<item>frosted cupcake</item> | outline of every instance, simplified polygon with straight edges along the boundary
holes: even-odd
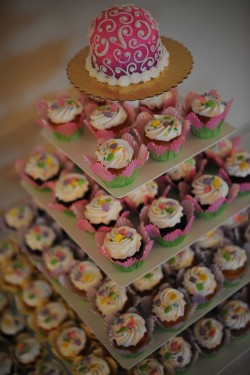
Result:
[[[89,290],[98,286],[103,278],[102,272],[94,262],[90,261],[77,261],[72,267],[69,273],[69,279],[71,284],[76,292],[82,294],[80,295],[86,296]]]
[[[147,98],[139,101],[140,109],[140,111],[147,111],[152,114],[159,114],[163,112],[167,107],[174,107],[176,106],[177,96],[177,90],[175,89],[171,89],[171,90],[162,94]]]
[[[95,298],[95,304],[98,310],[102,315],[102,316],[106,316],[115,314],[119,312],[124,312],[129,306],[129,297],[127,291],[125,287],[121,287],[111,280],[108,280],[101,285],[97,290]]]
[[[81,101],[77,100],[66,95],[60,95],[56,101],[51,101],[41,100],[37,103],[37,107],[38,113],[40,117],[37,119],[37,123],[47,129],[53,132],[58,139],[62,141],[71,141],[79,137],[81,133],[82,129],[83,117],[83,106]]]
[[[78,359],[75,363],[73,367],[74,368],[74,372],[76,375],[80,375],[84,374],[89,375],[93,374],[93,368],[94,370],[96,375],[111,375],[112,373],[111,369],[108,363],[108,362],[101,358],[94,355],[89,355],[82,358]]]
[[[87,341],[87,337],[85,331],[81,328],[75,326],[71,326],[73,327],[66,328],[61,331],[56,340],[56,346],[60,354],[65,358],[74,358],[84,351]]]
[[[219,268],[222,272],[225,278],[229,280],[233,280],[238,278],[242,276],[246,270],[247,264],[247,258],[246,251],[240,247],[231,245],[227,245],[217,250],[214,256],[214,262]]]
[[[202,351],[206,353],[211,353],[216,351],[222,346],[224,337],[224,328],[221,322],[213,318],[205,318],[200,320],[194,324],[193,331],[194,337]]]
[[[56,155],[52,153],[43,151],[36,151],[27,161],[24,169],[24,173],[39,186],[45,187],[47,182],[55,180],[58,176],[61,166],[60,161]]]
[[[124,198],[125,203],[127,204],[129,208],[135,211],[140,212],[140,211],[144,205],[149,203],[157,196],[158,192],[158,186],[157,182],[153,181],[151,181],[141,186],[130,193]]]
[[[182,181],[190,181],[194,176],[196,172],[196,161],[193,157],[181,163],[176,167],[172,168],[167,174],[167,175],[174,184],[177,184]]]
[[[168,328],[173,327],[185,320],[187,313],[187,302],[183,293],[179,290],[172,288],[167,287],[161,290],[154,298],[152,304],[152,313],[155,317],[160,326]]]
[[[160,363],[157,359],[152,357],[149,357],[143,360],[132,369],[131,375],[147,375],[151,374],[158,375],[167,375],[168,373],[164,368],[163,364]]]
[[[220,316],[224,324],[230,329],[231,333],[235,336],[239,336],[243,334],[250,329],[250,313],[249,306],[244,302],[240,300],[230,300],[232,301],[227,301],[220,309]]]
[[[53,245],[56,239],[56,233],[52,228],[47,225],[43,224],[37,224],[33,226],[26,232],[25,237],[25,239],[26,245],[29,251],[33,254],[40,255],[51,246]]]
[[[3,335],[7,337],[13,337],[25,329],[25,319],[23,315],[16,313],[13,312],[9,310],[5,310],[1,315],[0,320],[0,330]]]
[[[155,292],[162,283],[164,281],[165,277],[162,267],[163,266],[158,266],[152,270],[132,283],[132,286],[136,293],[142,296],[155,294]]]
[[[238,213],[237,214],[233,216],[224,223],[223,222],[223,227],[225,227],[231,230],[237,228],[241,227],[247,224],[249,220],[249,215],[246,209],[245,211]]]
[[[22,299],[25,304],[29,307],[34,308],[40,306],[45,300],[49,299],[53,292],[51,287],[49,283],[43,280],[35,280],[28,284],[23,287],[22,294]]]
[[[38,341],[33,337],[26,336],[22,337],[20,336],[15,347],[14,352],[15,357],[17,361],[20,365],[25,366],[33,364],[39,357],[41,353],[42,349],[40,342]]]
[[[0,238],[0,267],[2,266],[11,259],[18,253],[19,249],[17,242],[13,239],[3,234]]]
[[[57,277],[68,272],[70,269],[74,261],[74,256],[72,251],[70,247],[66,245],[62,244],[60,244],[49,248],[45,253],[44,251],[43,257],[44,263],[46,268],[52,276]]]
[[[233,144],[231,140],[227,138],[226,138],[221,141],[217,143],[211,147],[205,150],[205,154],[209,156],[214,155],[222,159],[224,159],[230,155],[233,147]]]
[[[7,226],[15,231],[23,228],[27,228],[32,222],[34,218],[35,214],[35,213],[31,206],[27,204],[23,203],[22,203],[15,205],[10,208],[5,212],[4,217],[5,222]]]
[[[200,249],[205,250],[215,250],[219,247],[223,245],[224,241],[224,235],[221,229],[218,228],[218,229],[208,232],[207,234],[203,236],[195,243]]]
[[[158,352],[160,356],[161,360],[164,365],[169,364],[176,370],[185,370],[191,363],[193,355],[192,350],[190,343],[180,336],[176,336],[169,340],[160,348]]]
[[[228,174],[232,182],[235,183],[239,184],[240,193],[247,192],[250,190],[250,153],[243,151],[237,151],[232,154],[232,155],[228,157],[225,161],[224,167]]]
[[[180,270],[188,268],[192,266],[194,262],[195,258],[195,252],[190,248],[192,247],[188,247],[183,250],[175,255],[175,256],[170,258],[167,262],[171,269],[171,270],[176,271],[180,271]]]
[[[13,374],[14,369],[14,365],[13,361],[10,356],[6,352],[0,351],[0,363],[1,365],[0,374],[3,375]]]
[[[68,314],[66,308],[59,302],[51,302],[46,305],[38,310],[36,317],[37,324],[39,328],[40,328],[47,332],[60,326],[67,317]]]
[[[5,282],[13,286],[22,286],[23,283],[28,280],[31,275],[32,269],[32,268],[28,262],[24,259],[19,258],[14,260],[5,267],[3,277]]]
[[[203,301],[203,302],[211,299],[215,294],[217,290],[218,286],[215,277],[209,268],[201,266],[195,266],[185,271],[182,283],[187,292],[192,296],[193,300],[198,302]]]

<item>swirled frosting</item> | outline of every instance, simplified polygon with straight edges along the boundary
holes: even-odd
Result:
[[[141,292],[148,291],[149,291],[159,284],[160,282],[164,277],[163,271],[161,266],[159,266],[157,267],[148,273],[141,277],[132,284],[135,288],[136,290]]]
[[[41,349],[41,345],[39,341],[32,337],[25,337],[27,338],[22,338],[17,344],[15,348],[15,356],[20,364],[27,364],[31,363],[40,355]]]
[[[191,106],[192,111],[197,114],[202,116],[209,117],[209,118],[217,116],[223,113],[224,113],[226,106],[226,102],[218,95],[206,94],[202,94],[204,95],[200,95],[192,101]]]
[[[249,215],[247,211],[243,211],[233,216],[224,223],[223,226],[228,227],[226,228],[234,229],[241,226],[246,224],[247,223],[249,219]]]
[[[195,179],[192,183],[192,192],[194,195],[196,200],[202,205],[210,205],[217,201],[218,199],[226,197],[229,191],[228,184],[222,179],[218,176],[212,175],[203,175]]]
[[[191,172],[196,170],[196,162],[194,158],[191,158],[178,165],[178,166],[171,169],[170,172],[167,173],[170,178],[174,181],[178,181],[184,178],[191,173]]]
[[[136,346],[142,338],[147,331],[144,318],[139,315],[135,313],[126,313],[121,315],[114,320],[111,325],[111,337],[115,342],[117,346],[122,347]]]
[[[215,248],[222,245],[224,240],[224,236],[223,232],[219,229],[217,229],[207,233],[207,234],[201,237],[196,243],[200,248],[204,250],[207,249],[211,248]]]
[[[98,224],[102,223],[108,225],[112,221],[116,221],[119,217],[122,210],[122,206],[121,202],[110,195],[99,195],[94,198],[85,206],[84,213],[85,217],[93,224]]]
[[[165,362],[171,365],[172,367],[177,369],[186,367],[191,362],[192,356],[192,350],[191,346],[184,338],[180,336],[176,336],[176,337],[171,338],[167,343],[163,345],[159,351],[159,353],[163,363],[164,364]]]
[[[59,302],[50,302],[42,308],[37,312],[37,323],[39,327],[46,330],[50,330],[56,328],[64,321],[67,316],[67,311],[65,307]]]
[[[53,229],[46,225],[34,225],[25,235],[25,240],[30,249],[36,251],[43,251],[53,244],[56,238],[56,234]]]
[[[11,311],[7,310],[1,315],[0,322],[0,329],[3,334],[13,336],[17,334],[24,329],[25,325],[25,321],[24,316],[15,313]]]
[[[30,265],[26,262],[22,260],[16,259],[6,266],[4,274],[4,280],[13,285],[20,285],[26,280],[30,277],[32,270]]]
[[[65,357],[69,357],[78,355],[84,348],[86,344],[87,338],[85,331],[81,328],[75,327],[70,327],[62,330],[57,338],[56,343],[57,346],[61,354]]]
[[[141,245],[142,238],[140,234],[133,228],[126,226],[122,226],[117,228],[113,228],[110,232],[105,235],[104,244],[105,249],[107,253],[111,258],[116,259],[125,259],[132,256],[140,249]]]
[[[134,151],[128,142],[122,139],[110,139],[100,145],[97,149],[95,153],[97,156],[98,161],[108,169],[110,168],[114,169],[118,169],[126,167],[131,161],[133,157]]]
[[[3,235],[0,239],[0,262],[10,259],[18,252],[18,246],[16,242],[10,238],[7,238],[9,237]]]
[[[44,259],[45,265],[48,270],[52,272],[57,271],[63,271],[67,272],[70,268],[72,264],[74,261],[74,257],[72,251],[69,246],[63,245],[56,245],[56,246],[49,248],[44,254]]]
[[[22,298],[25,303],[26,304],[31,307],[35,307],[39,305],[42,301],[48,298],[52,295],[52,290],[49,283],[43,280],[35,280],[23,288]]]
[[[182,123],[176,118],[172,116],[168,115],[154,115],[152,119],[146,124],[145,129],[145,133],[146,137],[152,140],[156,140],[161,141],[168,142],[177,137],[181,135],[182,129]]]
[[[217,250],[214,257],[214,261],[219,268],[223,271],[224,270],[235,270],[242,267],[246,264],[247,260],[246,251],[243,249],[237,246],[228,245]]]
[[[133,191],[127,195],[127,198],[134,203],[137,207],[141,204],[144,204],[147,198],[153,198],[157,195],[158,191],[158,186],[156,182],[155,181],[151,181],[141,186]]]
[[[25,173],[33,179],[35,180],[38,179],[44,182],[47,181],[58,174],[60,167],[60,163],[57,157],[51,153],[45,152],[35,152],[29,159],[26,164],[25,169]]]
[[[47,359],[42,361],[37,364],[34,373],[34,375],[63,375],[63,371],[61,367],[57,362],[52,359],[51,359],[48,361]]]
[[[88,355],[78,361],[76,365],[74,366],[75,374],[78,375],[83,375],[81,374],[88,375],[110,375],[111,371],[107,362],[103,359],[99,357],[97,357],[93,355]]]
[[[232,176],[243,177],[250,175],[250,153],[243,151],[237,151],[239,152],[234,152],[231,156],[226,159],[225,164],[225,169],[227,170],[228,174]]]
[[[99,284],[103,277],[101,272],[99,268],[93,262],[89,261],[79,261],[74,264],[69,274],[69,277],[76,289],[87,292],[90,288],[94,288],[95,287]]]
[[[0,374],[2,375],[6,375],[11,374],[12,366],[13,366],[13,362],[11,358],[8,354],[4,352],[0,352],[0,361],[1,367]]]
[[[246,327],[250,322],[250,313],[249,306],[244,302],[240,300],[233,300],[226,302],[223,306],[220,311],[220,315],[222,318],[225,325],[230,329],[234,330],[238,330]]]
[[[157,109],[161,109],[163,106],[164,102],[172,98],[173,96],[172,92],[170,91],[159,95],[141,100],[140,99],[140,104],[144,106],[145,106],[151,110]]]
[[[197,266],[189,269],[185,271],[184,277],[183,280],[183,285],[189,294],[194,295],[200,295],[205,297],[210,295],[213,294],[217,286],[217,283],[214,276],[210,270],[209,268],[201,266]]]
[[[173,270],[179,270],[190,267],[192,265],[195,255],[194,251],[189,247],[186,248],[177,254],[173,257],[168,260],[168,263]]]
[[[115,127],[124,123],[127,119],[127,114],[123,107],[117,103],[113,103],[111,104],[107,104],[100,106],[93,111],[90,116],[91,125],[96,129],[98,130],[105,129],[109,129]]]
[[[111,280],[106,282],[98,288],[95,301],[96,305],[101,313],[105,316],[112,314],[114,314],[122,310],[128,299],[126,289],[125,287],[121,287]]]
[[[90,52],[86,60],[86,68],[89,72],[90,76],[94,77],[101,82],[106,82],[110,85],[114,85],[127,86],[132,83],[146,82],[153,78],[157,77],[160,73],[168,64],[168,53],[163,45],[159,36],[158,26],[149,12],[134,5],[130,5],[113,6],[103,11],[96,17],[92,23],[89,31],[90,41]]]
[[[17,229],[23,228],[29,226],[29,225],[32,221],[34,217],[34,212],[30,206],[26,204],[21,203],[19,204],[14,206],[7,210],[4,215],[6,223],[12,228]]]
[[[204,151],[206,153],[212,152],[214,154],[223,159],[228,156],[228,154],[231,152],[233,145],[229,138],[225,138],[225,139],[217,143],[213,146]]]
[[[183,208],[178,201],[170,198],[161,197],[158,199],[154,200],[151,204],[149,208],[148,215],[150,222],[154,224],[159,228],[172,228],[177,224],[181,222],[181,219],[183,215]]]
[[[8,300],[5,294],[0,290],[0,314],[4,308],[8,305]]]
[[[71,202],[84,197],[85,193],[89,190],[89,182],[86,177],[86,176],[80,173],[67,173],[60,176],[55,185],[55,194],[56,198],[64,202]]]
[[[133,375],[151,375],[149,374],[156,375],[164,375],[165,373],[164,367],[157,359],[152,357],[148,357],[139,363],[133,370]]]
[[[155,316],[162,322],[174,322],[180,318],[184,316],[185,312],[186,302],[183,293],[176,289],[172,288],[165,288],[158,293],[154,298],[152,311]]]
[[[222,341],[223,337],[223,325],[217,320],[213,318],[204,318],[195,323],[193,332],[196,340],[202,347],[209,349],[214,349],[220,345]]]
[[[82,105],[78,100],[74,99],[66,99],[64,100],[52,102],[47,102],[48,106],[47,110],[47,114],[50,121],[55,124],[61,124],[73,121],[77,116],[81,114],[83,110],[83,106]]]

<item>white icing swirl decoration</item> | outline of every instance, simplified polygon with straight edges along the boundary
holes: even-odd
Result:
[[[163,345],[159,351],[159,353],[164,364],[165,362],[176,368],[183,368],[187,366],[191,361],[192,357],[192,349],[190,344],[183,338],[179,336],[176,336],[171,339],[165,344]]]
[[[76,327],[69,327],[71,328],[66,328],[62,330],[62,331],[59,335],[56,341],[56,344],[59,350],[64,357],[69,357],[77,355],[84,349],[87,339],[86,333],[83,329]]]
[[[126,111],[122,108],[122,106],[117,103],[111,103],[113,104],[108,104],[100,106],[96,109],[90,114],[90,118],[91,124],[94,128],[98,130],[105,129],[109,129],[117,126],[122,124],[126,121],[128,116],[127,115]]]
[[[217,143],[203,152],[207,153],[211,152],[215,154],[219,157],[224,158],[228,156],[228,155],[231,151],[233,147],[233,145],[229,138],[227,138]]]
[[[168,263],[173,270],[181,270],[181,269],[190,267],[192,265],[195,255],[194,251],[189,247],[186,248],[177,254],[173,257],[168,260]]]
[[[4,280],[11,284],[20,286],[24,281],[28,279],[31,274],[32,271],[30,265],[24,261],[16,259],[6,266],[4,274]]]
[[[73,121],[77,116],[81,114],[83,110],[83,106],[82,105],[78,100],[72,99],[67,99],[59,101],[53,102],[47,102],[48,105],[47,114],[50,121],[55,124],[61,124]]]
[[[170,170],[170,172],[168,172],[169,177],[174,181],[178,181],[181,179],[186,177],[190,172],[195,171],[196,166],[196,162],[194,158],[191,158],[180,164],[178,166]]]
[[[152,140],[156,140],[161,141],[168,142],[181,135],[182,129],[182,123],[176,118],[172,116],[168,115],[154,115],[152,119],[146,124],[145,129],[145,133],[146,137]]]
[[[35,152],[29,159],[25,167],[25,172],[26,174],[34,179],[38,179],[44,182],[48,180],[54,176],[59,172],[60,166],[59,160],[52,153],[40,152]]]
[[[165,373],[164,367],[156,358],[150,357],[149,357],[140,362],[133,370],[133,375],[146,375],[150,374],[155,375],[164,375]]]
[[[221,246],[224,240],[224,235],[222,231],[217,229],[209,232],[205,235],[200,238],[196,243],[201,249],[207,249],[216,247]]]
[[[134,282],[133,281],[133,286],[139,291],[141,292],[151,290],[155,286],[163,279],[164,275],[161,266],[159,266],[157,267],[140,278]]]
[[[18,315],[11,311],[6,310],[1,316],[0,323],[0,329],[4,334],[9,335],[15,335],[21,331],[25,326],[25,321],[24,316],[18,314]]]
[[[227,327],[233,330],[238,330],[246,327],[250,322],[250,313],[249,306],[244,302],[240,300],[232,300],[225,303],[220,312],[220,314],[224,322]]]
[[[237,214],[233,216],[224,223],[223,226],[228,227],[226,228],[234,229],[241,226],[246,224],[247,223],[249,219],[249,215],[247,211],[245,211],[243,212],[237,213]]]
[[[111,325],[111,332],[112,338],[118,346],[123,347],[136,346],[142,338],[147,331],[145,324],[145,320],[139,315],[135,313],[127,313],[121,315],[115,319]]]
[[[74,259],[72,251],[69,246],[63,245],[57,245],[48,249],[44,254],[44,261],[47,269],[52,272],[55,271],[59,270],[63,270],[67,272],[71,266],[74,260]]]
[[[122,139],[110,139],[100,145],[97,149],[95,153],[99,162],[103,165],[108,169],[110,168],[115,169],[120,169],[126,167],[131,161],[133,157],[134,151],[128,142]]]
[[[32,221],[34,217],[34,213],[30,206],[25,204],[20,204],[15,206],[6,211],[5,216],[5,220],[8,225],[13,228],[18,229],[29,225]]]
[[[173,227],[177,224],[181,222],[181,219],[183,215],[183,208],[178,201],[170,198],[161,197],[158,199],[153,201],[150,206],[148,213],[148,216],[151,222],[161,229],[162,228]]]
[[[172,92],[170,91],[159,95],[157,95],[153,97],[147,98],[143,100],[140,100],[140,104],[144,106],[145,106],[151,110],[156,109],[161,109],[165,101],[166,101],[172,98],[173,96]]]
[[[98,289],[95,301],[96,305],[101,312],[105,316],[121,311],[123,308],[128,299],[126,289],[125,287],[121,287],[111,280],[106,282]]]
[[[210,295],[213,294],[217,286],[217,283],[213,274],[212,273],[209,268],[200,266],[196,266],[189,269],[185,272],[183,280],[183,285],[188,292],[192,295],[198,295],[205,296],[205,297]]]
[[[27,285],[27,287],[23,288],[23,292],[22,296],[23,300],[28,306],[33,307],[37,306],[39,303],[45,299],[49,298],[52,294],[52,290],[50,286],[46,281],[40,280],[35,280],[35,281]]]
[[[51,302],[38,311],[37,316],[37,322],[38,326],[46,330],[50,330],[55,328],[57,327],[63,322],[67,315],[67,311],[63,305],[61,303],[57,302]]]
[[[41,346],[40,342],[36,340],[37,339],[31,337],[27,337],[18,342],[15,348],[15,355],[18,361],[23,364],[28,364],[34,361],[39,355],[41,350]]]
[[[152,311],[161,322],[173,322],[180,318],[184,316],[185,311],[186,303],[183,293],[176,289],[170,288],[165,288],[157,294],[154,298],[153,303],[153,307]]]
[[[79,360],[75,366],[76,375],[83,375],[81,374],[88,375],[110,375],[111,371],[109,367],[107,362],[103,359],[99,357],[97,357],[93,355],[89,355]]]
[[[71,281],[76,288],[77,289],[81,291],[87,291],[91,288],[97,286],[102,279],[102,274],[99,268],[93,262],[89,261],[79,261],[75,263],[75,264],[72,268],[69,274],[69,277]]]
[[[30,249],[36,251],[42,251],[46,249],[50,246],[52,245],[56,238],[56,234],[53,229],[52,229],[46,225],[34,225],[25,235],[25,240]]]
[[[98,224],[102,223],[108,225],[110,222],[118,219],[121,211],[122,211],[122,207],[121,202],[110,195],[98,195],[89,203],[85,206],[84,213],[85,217],[93,224]]]
[[[133,228],[126,226],[122,226],[117,228],[113,228],[110,232],[105,235],[104,243],[104,247],[106,252],[111,258],[116,259],[120,259],[122,260],[131,257],[139,250],[141,246],[142,238],[140,234]]]
[[[211,118],[211,117],[215,117],[223,113],[224,113],[226,107],[226,103],[220,96],[216,95],[209,94],[205,94],[199,96],[192,101],[191,105],[192,111],[197,114],[201,116],[203,116]]]
[[[64,202],[70,202],[84,197],[85,193],[88,191],[89,187],[89,183],[85,175],[78,173],[67,173],[60,176],[55,185],[55,197]]]
[[[234,152],[231,156],[226,159],[225,164],[225,169],[227,170],[228,174],[232,176],[243,177],[250,175],[250,153],[242,151],[238,151],[240,152]]]
[[[202,319],[195,324],[194,328],[194,332],[195,338],[200,345],[208,349],[213,349],[220,345],[222,341],[223,337],[223,325],[217,320],[212,318],[208,318],[206,319]]]
[[[150,181],[152,182],[149,182],[136,189],[127,195],[127,198],[134,203],[137,207],[141,204],[144,204],[147,197],[148,198],[153,198],[157,195],[158,191],[158,186],[156,182],[154,181]]]
[[[212,175],[202,175],[193,181],[192,186],[192,192],[194,195],[196,200],[202,205],[210,205],[217,201],[217,200],[221,198],[225,198],[228,194],[229,190],[228,184],[218,176]]]
[[[214,257],[214,261],[216,264],[222,271],[227,270],[237,270],[237,269],[242,267],[246,264],[247,260],[247,256],[245,250],[237,246],[235,246],[229,245],[217,250],[216,253]]]

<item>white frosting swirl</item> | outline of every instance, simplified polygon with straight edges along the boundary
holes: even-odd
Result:
[[[226,103],[220,96],[216,95],[209,94],[205,94],[199,96],[192,101],[191,106],[193,112],[199,115],[209,117],[214,117],[224,113],[226,107]]]
[[[122,207],[121,202],[110,195],[99,195],[94,198],[85,207],[84,214],[87,219],[93,224],[98,224],[102,223],[108,225],[112,221],[116,221],[119,217],[121,210],[122,212]]]
[[[190,294],[195,296],[196,295],[200,295],[205,297],[210,295],[213,294],[217,286],[217,283],[214,276],[210,270],[209,268],[200,266],[196,266],[198,267],[193,267],[187,270],[184,275],[183,281],[183,285],[188,292]]]
[[[107,362],[103,359],[99,357],[97,357],[93,355],[89,355],[85,357],[81,359],[80,359],[74,367],[75,373],[77,375],[83,375],[81,374],[88,375],[110,375],[111,371],[109,367]]]
[[[15,335],[24,329],[25,325],[25,321],[24,316],[17,314],[16,314],[11,311],[7,310],[1,315],[0,322],[0,331],[6,335]]]
[[[132,256],[140,249],[141,245],[142,238],[140,234],[133,228],[126,226],[122,226],[118,228],[113,228],[110,232],[105,235],[104,243],[104,247],[107,253],[111,258],[118,259],[125,259]]]
[[[7,237],[8,236],[3,235],[0,239],[0,262],[4,262],[5,260],[10,259],[16,255],[19,250],[17,243],[12,239]]]
[[[111,325],[111,332],[112,338],[119,347],[123,347],[136,346],[142,338],[147,331],[144,318],[139,315],[135,313],[127,313],[121,315],[115,319]]]
[[[19,286],[26,280],[30,277],[32,270],[30,265],[26,262],[22,260],[14,259],[11,263],[7,265],[4,271],[4,280],[10,284]]]
[[[174,181],[178,181],[186,177],[190,172],[195,171],[196,166],[196,162],[194,158],[191,158],[178,165],[178,166],[171,169],[170,172],[167,173],[170,178]]]
[[[228,194],[229,190],[228,184],[218,176],[212,175],[203,175],[195,179],[192,183],[192,192],[194,195],[196,200],[202,205],[210,205],[217,201],[217,200],[221,198],[225,198]]]
[[[90,116],[91,125],[96,129],[98,130],[105,129],[109,129],[117,126],[122,124],[126,121],[128,116],[127,115],[126,111],[122,108],[122,106],[117,103],[113,103],[111,104],[107,104],[100,106],[93,111]]]
[[[166,363],[171,365],[172,367],[177,369],[186,367],[191,362],[192,356],[192,350],[191,346],[185,339],[180,336],[177,336],[172,338],[165,344],[160,348],[159,353],[163,363],[163,365],[166,361]]]
[[[52,229],[46,225],[34,225],[25,235],[25,239],[26,243],[31,250],[38,251],[43,251],[53,244],[56,238],[56,234],[53,229]]]
[[[99,288],[97,292],[95,301],[96,305],[101,313],[105,316],[112,314],[114,314],[122,310],[124,306],[128,299],[126,289],[125,287],[121,287],[111,280],[106,282],[102,285]]]
[[[154,298],[153,303],[153,307],[152,311],[158,319],[162,322],[174,322],[183,316],[184,318],[186,303],[183,293],[176,289],[172,288],[165,288],[157,294]]]
[[[154,115],[152,119],[146,124],[145,129],[145,134],[148,139],[161,141],[168,142],[177,137],[181,135],[182,127],[182,123],[176,118],[172,116],[168,115]]]
[[[224,236],[223,232],[219,229],[217,229],[207,233],[207,234],[201,237],[196,243],[200,248],[204,250],[207,249],[211,248],[215,248],[222,245],[224,241]]]
[[[149,357],[145,359],[138,364],[136,366],[133,370],[133,375],[151,375],[149,374],[156,375],[164,375],[165,373],[164,367],[157,359],[152,357]]]
[[[141,292],[148,291],[152,289],[163,279],[164,275],[161,266],[159,266],[154,269],[137,280],[132,284],[135,288],[137,290]]]
[[[50,302],[37,312],[37,323],[39,327],[46,330],[50,330],[56,328],[64,321],[67,316],[67,311],[66,309],[61,303],[57,302]]]
[[[229,153],[231,152],[233,145],[229,138],[227,138],[217,143],[213,146],[204,151],[206,153],[212,152],[214,154],[223,159],[228,156]]]
[[[237,151],[239,152],[234,152],[231,156],[226,159],[225,164],[225,169],[227,170],[228,174],[232,176],[243,177],[250,175],[250,153],[243,151]]]
[[[35,307],[39,305],[42,301],[48,298],[52,295],[52,290],[50,286],[47,281],[41,280],[35,280],[23,288],[23,290],[22,297],[24,302],[30,307]]]
[[[190,267],[192,265],[195,255],[194,251],[189,247],[186,248],[177,254],[173,257],[168,260],[168,263],[173,270],[181,270],[181,269]]]
[[[246,327],[250,322],[250,313],[249,306],[244,302],[240,300],[233,300],[226,302],[223,306],[220,312],[220,316],[221,316],[225,325],[229,328],[233,330],[239,330]]]
[[[47,113],[48,117],[52,123],[59,124],[70,122],[74,120],[77,116],[81,114],[83,110],[83,106],[82,105],[78,100],[74,99],[66,99],[59,102],[47,102],[48,106]]]
[[[133,157],[134,151],[128,142],[122,139],[110,139],[100,145],[97,149],[95,153],[97,156],[98,161],[108,169],[110,168],[114,169],[118,169],[126,167],[131,161]]]
[[[60,167],[60,163],[56,156],[51,153],[45,152],[35,152],[29,159],[25,167],[25,173],[33,179],[35,180],[38,179],[44,182],[47,181],[58,174]]]
[[[234,229],[243,225],[247,223],[248,223],[249,217],[249,215],[247,211],[243,211],[233,216],[224,223],[223,222],[223,226],[228,227],[226,228]]]
[[[17,344],[15,348],[15,355],[19,363],[24,364],[28,364],[34,362],[36,358],[40,355],[41,350],[41,346],[40,342],[36,340],[37,339],[30,337],[26,337],[28,338],[22,338]]]
[[[26,227],[31,223],[34,217],[34,212],[29,205],[28,205],[21,203],[19,204],[14,206],[7,210],[4,216],[5,218],[6,223],[12,228],[18,229]]]
[[[237,269],[242,267],[246,264],[247,260],[247,256],[245,250],[237,246],[236,246],[229,245],[224,247],[217,250],[214,257],[214,261],[216,264],[222,271],[227,270],[237,270]]]
[[[70,268],[74,261],[74,257],[72,251],[69,246],[63,245],[56,245],[56,246],[49,248],[44,254],[44,260],[46,268],[51,272],[59,270],[67,272]]]
[[[67,358],[70,357],[78,355],[84,348],[86,344],[87,338],[85,331],[83,329],[76,327],[69,327],[71,328],[66,328],[62,330],[57,338],[56,343],[58,349],[63,356]]]
[[[74,264],[69,274],[70,279],[73,284],[78,290],[87,292],[90,288],[93,288],[97,286],[102,279],[102,274],[99,268],[93,262],[89,261],[79,261]]]
[[[178,201],[170,198],[161,197],[153,201],[150,206],[148,213],[149,220],[159,228],[159,229],[164,228],[172,228],[177,224],[181,222],[181,219],[183,215],[183,208]]]
[[[200,345],[205,348],[210,349],[214,349],[221,344],[223,337],[223,325],[217,320],[213,318],[205,318],[195,323],[194,328],[194,334],[195,338]]]
[[[140,104],[144,106],[145,106],[151,110],[157,109],[161,109],[165,101],[166,101],[172,98],[173,96],[172,92],[170,91],[159,95],[141,100],[140,99]]]
[[[85,193],[89,190],[89,183],[85,175],[84,175],[80,173],[67,173],[60,176],[55,185],[55,194],[56,198],[64,202],[71,202],[84,197]]]
[[[147,198],[153,198],[157,195],[158,191],[158,186],[156,182],[155,181],[151,181],[141,186],[133,191],[127,195],[127,198],[134,203],[137,207],[141,204],[144,204]]]

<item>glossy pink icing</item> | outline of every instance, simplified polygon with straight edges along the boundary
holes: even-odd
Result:
[[[97,72],[101,72],[106,77],[118,79],[123,76],[128,77],[135,73],[142,73],[156,67],[159,71],[159,61],[164,60],[163,66],[158,73],[167,65],[167,60],[168,54],[162,45],[157,24],[148,11],[142,9],[134,5],[130,4],[129,5],[113,6],[101,12],[93,21],[89,31],[90,37],[90,60],[93,67]],[[88,62],[86,66],[92,76],[88,66]],[[156,77],[156,71],[152,74]],[[138,81],[138,77],[135,77],[136,81]]]

